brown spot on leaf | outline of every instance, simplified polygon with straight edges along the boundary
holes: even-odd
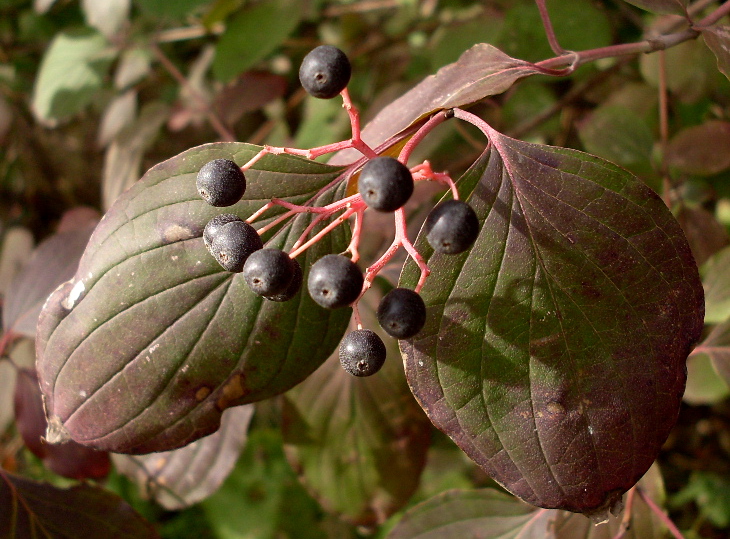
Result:
[[[164,243],[172,243],[189,239],[195,236],[194,232],[189,228],[176,223],[165,223],[161,230]]]
[[[211,392],[210,388],[206,386],[202,386],[196,391],[195,396],[196,400],[200,402],[204,400]]]
[[[552,401],[547,403],[546,408],[547,412],[552,416],[563,415],[566,413],[565,407],[557,401]]]
[[[243,375],[239,374],[234,374],[229,380],[221,389],[222,394],[217,403],[217,407],[221,410],[228,408],[232,402],[244,396],[246,392],[243,385]]]

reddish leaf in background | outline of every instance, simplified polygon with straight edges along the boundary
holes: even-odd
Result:
[[[676,14],[681,15],[686,13],[686,7],[689,0],[624,0],[627,2],[641,8],[654,13],[665,14]]]
[[[716,56],[718,69],[730,79],[730,26],[724,25],[720,25],[702,28],[700,29],[706,44]]]
[[[401,342],[409,385],[431,420],[505,488],[532,504],[605,516],[624,491],[633,486],[652,464],[676,420],[685,383],[685,361],[703,326],[703,292],[696,265],[680,227],[660,198],[633,175],[604,160],[577,151],[526,143],[489,131],[492,147],[459,182],[460,195],[473,206],[484,226],[470,252],[452,257],[430,252],[422,236],[417,242],[433,272],[421,291],[430,313],[425,327],[415,339]],[[414,264],[408,263],[401,278],[401,286],[412,286],[419,276]]]
[[[0,470],[0,538],[94,538],[117,539],[155,539],[159,537],[154,528],[118,496],[100,488],[84,484],[68,489],[64,489],[18,477]]]
[[[726,228],[709,212],[701,207],[690,207],[682,205],[676,216],[687,238],[697,265],[701,266],[713,255],[728,245],[729,241]]]
[[[703,124],[686,128],[677,133],[668,144],[665,157],[667,165],[687,174],[707,176],[717,174],[730,168],[730,122],[712,120]]]
[[[273,100],[283,96],[286,90],[286,78],[266,72],[256,72],[252,71],[241,74],[235,81],[224,88],[216,95],[213,105],[214,110],[217,114],[226,124],[231,125],[237,122],[244,113],[257,110]]]
[[[46,432],[47,424],[40,389],[35,371],[24,369],[19,369],[17,377],[15,391],[15,413],[16,425],[28,449],[41,459],[48,468],[59,475],[74,479],[101,479],[107,476],[110,470],[111,464],[110,458],[108,453],[95,450],[72,441],[61,444],[51,445],[42,440]]]

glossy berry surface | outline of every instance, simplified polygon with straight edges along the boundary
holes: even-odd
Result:
[[[459,200],[447,200],[436,205],[429,214],[424,224],[427,241],[435,251],[445,254],[458,254],[468,249],[475,241],[479,233],[479,222],[475,212],[467,203]]]
[[[377,314],[378,321],[382,328],[390,335],[398,339],[407,339],[416,335],[423,327],[426,321],[426,309],[424,301],[419,294],[412,290],[404,288],[395,288],[383,297],[378,307]]]
[[[358,266],[347,257],[343,255],[330,254],[319,259],[311,266],[308,278],[308,291],[313,300],[321,306],[326,308],[333,309],[348,306],[358,298],[363,285],[364,277]]]
[[[283,302],[291,300],[299,291],[303,282],[303,273],[300,263],[295,259],[290,259],[293,267],[293,274],[290,282],[286,289],[279,293],[272,295],[265,295],[264,297],[270,301]]]
[[[254,252],[263,247],[262,241],[255,229],[245,221],[233,221],[221,226],[212,239],[209,251],[223,268],[229,271],[238,273],[242,271],[247,258]]]
[[[205,164],[198,173],[196,180],[196,184],[199,195],[209,204],[216,207],[224,207],[233,205],[240,201],[246,190],[246,179],[239,166],[233,161],[226,159],[216,159]]]
[[[370,376],[378,372],[382,367],[386,358],[386,348],[381,338],[373,331],[366,329],[360,329],[351,332],[344,337],[341,342],[339,348],[339,357],[341,365],[347,372],[355,376],[361,377]]]
[[[358,182],[358,188],[363,200],[369,207],[382,212],[392,212],[403,206],[407,202],[414,190],[414,182],[410,171],[406,166],[396,159],[388,156],[381,156],[370,160],[363,166]]]
[[[203,233],[203,237],[206,248],[210,249],[212,238],[215,236],[222,226],[230,222],[237,221],[243,221],[237,215],[231,214],[221,214],[213,217],[206,225]]]
[[[251,290],[256,294],[261,296],[274,295],[282,292],[289,286],[294,274],[294,265],[292,260],[286,252],[278,249],[267,248],[254,251],[247,259],[243,268],[243,276]]]
[[[338,48],[328,45],[323,45],[317,47],[308,53],[302,61],[299,72],[299,77],[303,88],[312,96],[323,99],[330,99],[336,97],[347,85],[351,76],[351,65],[347,56]]]

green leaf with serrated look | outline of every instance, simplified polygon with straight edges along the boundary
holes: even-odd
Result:
[[[9,538],[32,537],[103,537],[111,539],[154,539],[159,537],[152,526],[119,497],[95,486],[81,485],[68,489],[63,489],[12,475],[0,469],[0,537]]]
[[[58,33],[44,55],[35,84],[32,101],[32,108],[39,121],[48,125],[53,125],[78,113],[86,107],[103,84],[104,78],[116,54],[101,34],[91,30]]]
[[[686,357],[703,328],[703,293],[697,269],[681,229],[660,198],[636,177],[606,161],[577,151],[520,142],[490,130],[491,147],[458,184],[461,197],[473,206],[483,226],[471,251],[452,257],[431,251],[421,234],[416,244],[432,271],[421,293],[429,311],[425,327],[415,339],[401,342],[410,387],[434,424],[449,435],[467,454],[510,491],[534,505],[602,515],[648,470],[676,420],[684,387]],[[401,276],[401,286],[414,286],[420,272],[409,261]]]
[[[49,418],[49,439],[70,437],[80,443],[115,452],[136,453],[171,450],[191,442],[218,429],[222,411],[231,406],[262,400],[290,389],[314,371],[332,353],[345,329],[351,310],[325,311],[303,292],[284,303],[269,301],[251,293],[241,274],[227,273],[206,250],[201,233],[211,217],[225,212],[247,218],[275,196],[291,203],[323,205],[342,197],[346,186],[341,181],[321,193],[343,170],[289,155],[268,155],[246,172],[247,190],[242,201],[227,208],[212,208],[198,196],[195,177],[202,165],[216,158],[229,158],[243,165],[262,148],[240,143],[218,143],[196,147],[158,165],[116,200],[92,235],[74,278],[51,294],[39,319],[37,346],[39,375]],[[344,251],[349,243],[348,232],[340,226],[299,257],[305,273],[314,261],[325,254]],[[312,221],[311,213],[300,213],[268,240],[268,246],[289,249]],[[285,210],[277,207],[255,225],[259,228]]]

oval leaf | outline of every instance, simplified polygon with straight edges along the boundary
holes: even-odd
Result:
[[[669,143],[666,152],[666,163],[684,173],[704,176],[715,175],[730,167],[730,122],[712,120],[703,124],[686,128],[677,133]]]
[[[285,155],[270,155],[259,161],[261,169],[247,171],[248,187],[244,200],[224,211],[207,205],[196,193],[195,177],[202,164],[216,158],[229,158],[244,164],[261,148],[239,143],[221,143],[197,147],[156,166],[118,199],[95,230],[73,280],[58,288],[47,302],[39,321],[37,348],[39,374],[50,421],[49,440],[71,437],[81,443],[115,452],[138,453],[176,449],[218,429],[221,412],[228,407],[264,399],[292,388],[317,368],[335,348],[350,318],[350,310],[327,311],[316,305],[305,292],[286,303],[271,302],[252,294],[241,275],[225,272],[205,249],[201,234],[208,220],[219,213],[235,213],[245,219],[274,196],[302,204],[339,175],[341,169]],[[304,269],[326,253],[345,251],[349,236],[342,226],[306,252],[300,261]],[[275,247],[290,247],[312,219],[309,214],[300,214],[268,243]],[[318,206],[342,196],[344,182],[318,196]]]
[[[137,483],[144,494],[155,499],[160,505],[169,510],[178,510],[202,501],[216,491],[232,471],[246,442],[248,427],[254,411],[253,405],[244,405],[227,410],[223,415],[220,429],[215,433],[176,450],[142,456],[120,455],[113,455],[113,461],[118,471],[128,476]]]
[[[724,75],[730,79],[730,26],[724,25],[717,25],[703,28],[700,28],[704,40],[707,45],[715,55],[717,59],[717,67]]]
[[[474,46],[462,54],[458,61],[443,67],[435,74],[428,77],[408,92],[385,107],[362,131],[362,137],[364,141],[374,147],[408,127],[418,120],[439,110],[468,105],[489,96],[498,94],[507,90],[520,78],[541,72],[532,64],[509,56],[492,45],[481,43]],[[350,162],[359,155],[356,151],[346,150],[337,154],[329,163],[338,164]]]
[[[475,209],[484,226],[469,253],[451,257],[432,253],[421,236],[417,243],[433,272],[421,292],[430,312],[424,329],[415,340],[401,342],[409,385],[433,422],[502,485],[531,504],[580,512],[605,512],[647,471],[677,418],[685,377],[685,359],[702,328],[703,296],[698,273],[682,231],[659,197],[631,174],[603,160],[577,151],[520,142],[490,131],[492,147],[460,181],[460,193]],[[416,283],[418,270],[409,262],[401,278],[405,287]]]
[[[10,474],[0,469],[0,517],[0,537],[102,537],[110,539],[153,539],[159,537],[152,526],[119,497],[100,488],[84,484],[68,489],[61,489],[48,484],[39,483]]]
[[[451,490],[438,495],[409,509],[386,539],[434,539],[448,537],[478,537],[482,539],[496,539],[526,537],[554,538],[550,530],[549,511],[535,509],[506,494],[493,489],[479,490]]]
[[[662,14],[675,14],[682,15],[686,14],[686,8],[688,0],[624,0],[627,2],[650,12]]]
[[[299,471],[301,480],[328,511],[339,514],[349,521],[364,525],[381,524],[407,502],[416,490],[426,459],[432,427],[409,392],[400,362],[391,354],[380,372],[368,378],[357,378],[345,372],[335,354],[310,377],[284,396],[283,431],[286,454],[293,468]]]

